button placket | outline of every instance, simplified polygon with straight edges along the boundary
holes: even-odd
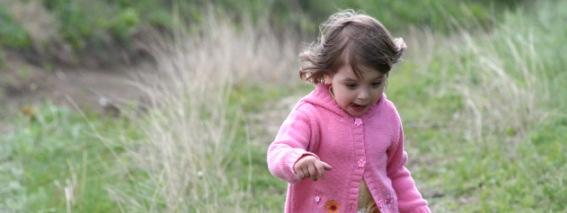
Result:
[[[358,175],[363,175],[364,171],[365,163],[366,163],[364,155],[364,134],[363,136],[364,131],[361,127],[363,124],[363,120],[360,118],[354,118],[354,123],[353,121],[354,126],[353,131],[354,129],[355,138],[354,145],[355,153],[357,156],[358,160],[354,159],[356,163],[354,163],[353,167],[356,171],[361,173]],[[347,207],[348,211],[356,211],[356,206],[352,203],[350,203]],[[356,200],[351,201],[356,203]],[[357,175],[357,178],[361,178],[359,177]],[[358,179],[359,183],[360,179]]]

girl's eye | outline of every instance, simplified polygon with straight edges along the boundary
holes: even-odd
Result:
[[[372,87],[376,87],[375,88],[380,86],[382,83],[381,81],[377,81],[379,82],[374,82],[372,83]]]
[[[346,87],[350,89],[354,89],[358,86],[355,84],[348,83],[344,85],[346,86]]]

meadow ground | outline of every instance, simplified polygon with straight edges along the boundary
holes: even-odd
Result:
[[[210,22],[203,35],[156,46],[153,52],[156,58],[156,72],[140,78],[135,86],[145,95],[144,112],[140,114],[138,105],[122,107],[123,115],[118,118],[56,105],[51,102],[36,103],[31,113],[2,114],[0,148],[0,209],[15,212],[210,212],[229,210],[239,212],[280,212],[284,201],[286,183],[270,175],[266,166],[265,151],[279,125],[297,99],[310,90],[312,86],[299,82],[294,71],[298,48],[293,39],[282,41],[268,31],[260,31],[252,27],[236,30],[227,22],[218,20]],[[389,98],[396,103],[404,122],[410,159],[407,166],[434,212],[561,212],[567,210],[567,156],[567,120],[566,69],[567,32],[563,25],[567,15],[567,3],[550,1],[537,3],[532,10],[520,10],[505,13],[503,20],[488,32],[463,30],[450,35],[442,35],[426,30],[412,29],[405,35],[409,48],[402,63],[397,66],[389,79],[387,91]]]

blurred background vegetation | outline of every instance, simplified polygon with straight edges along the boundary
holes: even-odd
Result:
[[[259,0],[246,1],[224,0],[207,1],[195,0],[184,1],[174,0],[104,0],[97,1],[78,0],[3,0],[0,6],[0,46],[25,53],[36,58],[41,57],[49,59],[58,58],[50,56],[62,50],[70,51],[71,58],[65,61],[78,63],[75,54],[83,57],[102,56],[117,50],[116,46],[122,47],[121,50],[133,54],[131,43],[151,29],[164,33],[172,33],[176,28],[197,27],[212,9],[217,16],[223,15],[238,24],[244,21],[267,24],[279,31],[292,31],[303,35],[312,36],[317,32],[318,26],[329,14],[340,9],[352,8],[363,11],[379,19],[394,32],[407,31],[410,27],[429,28],[438,33],[447,33],[464,28],[478,28],[486,31],[501,18],[502,12],[520,6],[529,7],[530,1],[516,0],[495,1],[491,0],[469,0],[455,1],[449,0],[405,1],[387,0],[335,1],[311,0],[303,1],[271,0],[267,1]],[[34,5],[32,13],[42,13],[41,20],[31,20],[24,17],[14,17],[14,12],[22,12],[17,8],[27,4]],[[47,22],[40,30],[29,29],[30,21]],[[100,60],[111,62],[113,58],[101,58]]]
[[[410,159],[408,165],[418,186],[434,212],[565,212],[567,208],[567,144],[567,96],[565,92],[567,81],[567,27],[567,2],[560,0],[538,1],[512,0],[361,0],[352,1],[294,0],[243,1],[229,0],[203,1],[189,0],[0,0],[0,108],[7,109],[0,112],[0,212],[282,212],[286,183],[270,175],[267,170],[265,152],[281,122],[298,98],[313,88],[297,79],[297,55],[302,47],[316,38],[319,23],[338,10],[350,8],[363,11],[378,18],[396,36],[405,37],[409,47],[401,63],[395,67],[388,84],[388,96],[396,104],[404,122]],[[99,83],[106,90],[106,82],[120,77],[121,66],[131,67],[130,73],[146,70],[150,75],[133,82],[146,94],[143,98],[115,106],[100,98],[102,111],[79,107],[81,98],[65,105],[50,97],[40,97],[40,101],[18,101],[15,111],[9,107],[15,99],[55,88],[51,93],[64,93],[55,86],[43,86],[40,82],[50,78],[33,78],[40,73],[80,85],[66,90],[80,90]],[[94,73],[109,76],[83,75],[73,79],[74,73]],[[136,65],[149,61],[153,65],[145,69]],[[110,90],[119,93],[123,88]]]

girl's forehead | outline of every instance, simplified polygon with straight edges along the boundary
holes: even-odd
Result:
[[[379,78],[384,78],[386,75],[376,70],[370,69],[366,67],[362,66],[359,66],[360,76],[362,79],[359,78],[355,73],[352,66],[350,64],[346,64],[340,67],[335,75],[340,78],[340,80],[352,79],[353,80],[373,80]]]

